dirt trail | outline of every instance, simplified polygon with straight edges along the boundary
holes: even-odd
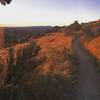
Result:
[[[78,63],[76,77],[78,81],[77,80],[76,89],[76,100],[100,100],[98,89],[98,81],[96,73],[96,71],[94,63],[93,63],[91,58],[87,55],[86,51],[80,46],[80,39],[79,41],[78,37],[75,37],[73,41],[73,47],[76,53]]]

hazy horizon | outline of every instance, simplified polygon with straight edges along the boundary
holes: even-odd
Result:
[[[11,4],[6,6],[1,6],[0,4],[0,24],[6,26],[54,26],[58,25],[59,26],[68,25],[72,23],[76,20],[77,20],[81,23],[82,22],[87,22],[96,20],[100,19],[100,15],[99,11],[100,7],[100,1],[98,0],[26,0],[28,1],[22,0],[12,0],[12,2]]]

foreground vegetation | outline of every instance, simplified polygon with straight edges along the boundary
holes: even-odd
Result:
[[[47,37],[50,37],[50,35],[45,37],[45,36],[35,40],[35,42],[33,42],[34,40],[30,42],[19,44],[9,47],[5,49],[1,50],[1,54],[0,58],[1,64],[0,69],[1,67],[0,74],[0,78],[1,76],[0,83],[0,99],[7,100],[26,100],[24,99],[31,100],[42,100],[40,99],[49,100],[64,100],[69,99],[67,100],[72,100],[73,82],[74,59],[74,51],[73,53],[71,42],[72,44],[72,37],[71,35],[67,37],[68,36],[65,37],[63,33],[55,33],[55,36],[53,35],[54,33],[52,34],[51,35],[52,45],[48,44],[51,42],[46,42],[47,44],[44,42],[40,45],[39,43],[41,43],[39,41],[48,39]],[[54,43],[58,41],[58,38],[61,39],[60,43],[54,44]],[[6,54],[4,58],[3,58],[2,57],[2,53]],[[46,49],[45,50],[46,44],[47,45],[51,46],[49,47]],[[3,59],[5,59],[5,62],[1,62],[3,61]],[[66,41],[66,38],[70,40]],[[6,77],[2,77],[2,75],[4,76]],[[65,45],[63,44],[64,42],[65,44]],[[37,45],[38,43],[38,47]],[[62,48],[61,46],[62,44]]]

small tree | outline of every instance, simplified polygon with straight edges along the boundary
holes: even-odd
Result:
[[[75,21],[71,26],[72,31],[79,31],[81,27],[81,25],[77,22],[79,21]]]

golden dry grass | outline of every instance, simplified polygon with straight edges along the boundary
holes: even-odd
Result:
[[[51,35],[47,35],[40,38],[38,38],[35,40],[37,44],[38,45],[39,45],[41,49],[40,54],[43,55],[51,49],[55,49],[55,48],[59,50],[62,50],[64,48],[71,49],[72,47],[72,36],[71,35],[67,36],[64,35],[64,33],[52,33]]]
[[[90,41],[84,40],[86,39],[82,39],[82,41],[85,41],[83,43],[86,49],[87,49],[91,52],[90,53],[94,54],[92,55],[95,56],[99,61],[100,59],[100,36],[97,37]]]

